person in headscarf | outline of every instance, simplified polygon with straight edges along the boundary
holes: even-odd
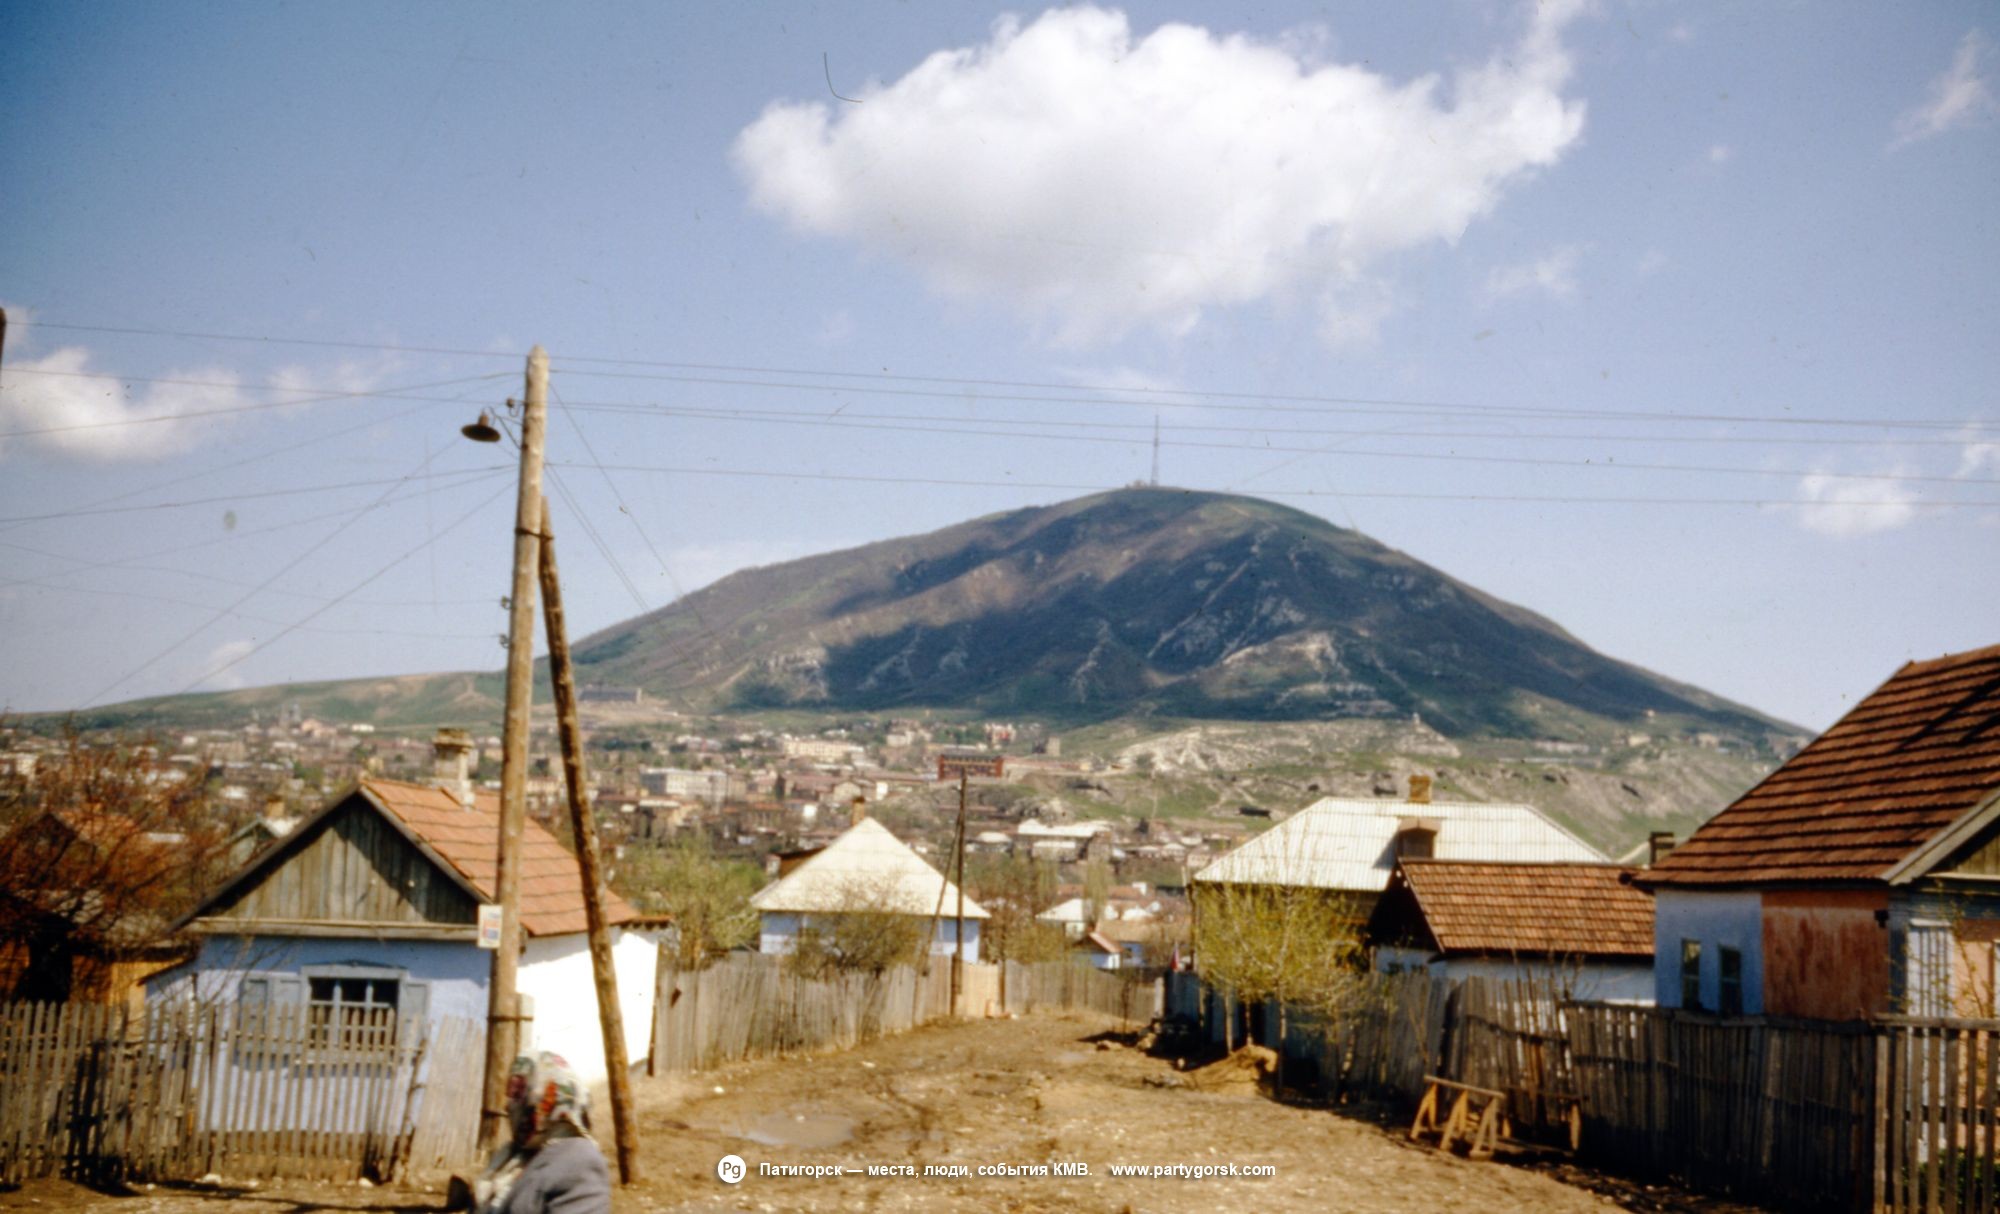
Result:
[[[506,1090],[510,1141],[496,1152],[475,1188],[479,1214],[609,1214],[611,1190],[608,1167],[600,1149],[591,1137],[587,1092],[565,1059],[547,1051],[518,1057],[510,1069]]]

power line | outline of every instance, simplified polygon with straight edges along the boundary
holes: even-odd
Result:
[[[123,598],[190,607],[210,611],[215,609],[212,604],[165,595],[104,588],[56,585],[34,579],[24,579],[10,584],[32,586],[60,593],[78,593],[98,596]],[[441,640],[472,640],[486,638],[486,633],[437,633],[378,628],[348,628],[306,627],[295,630],[327,635],[387,636],[410,639]],[[227,612],[230,618],[274,625],[286,625],[287,621],[240,611]]]
[[[1858,473],[1778,468],[1748,468],[1739,466],[1552,459],[1543,457],[1370,450],[1335,452],[1316,447],[1167,440],[1163,446],[1196,449],[1308,454],[1338,454],[1354,458],[1437,461],[1577,469],[1585,468],[1798,478],[1813,476],[1839,480],[1999,485],[2000,479],[1902,473]],[[848,421],[830,416],[813,419],[702,413],[698,407],[674,407],[671,416],[777,425],[1045,440],[1133,446],[1130,440],[1107,436],[1068,434],[1041,434],[960,427],[920,426]],[[576,405],[588,411],[629,411],[611,407]],[[660,413],[664,410],[644,408],[629,412]]]
[[[396,481],[373,501],[353,512],[313,544],[304,549],[258,585],[246,591],[208,620],[198,625],[142,663],[86,699],[86,703],[97,700],[159,662],[169,654],[271,585],[310,558],[366,515],[384,503],[396,487],[409,482],[423,472],[434,456],[428,454],[410,473]]]
[[[1543,504],[1667,505],[1834,508],[1853,507],[1912,506],[1923,508],[2000,507],[2000,498],[1932,500],[1905,498],[1808,501],[1792,498],[1746,498],[1589,495],[1585,496],[1402,492],[1346,490],[1274,489],[1259,491],[1258,496],[1301,498],[1344,497],[1390,500],[1538,503]],[[935,486],[953,488],[974,487],[1095,493],[1112,491],[1130,486],[1019,480],[981,480],[823,473],[753,469],[685,466],[609,464],[609,470],[679,475],[723,476],[762,479]],[[1219,493],[1223,491],[1181,487],[1182,491],[1194,493]],[[557,462],[554,467],[580,466]]]
[[[257,537],[312,524],[346,515],[351,507],[309,515],[262,527],[235,530],[214,538],[166,548],[149,548],[141,554],[113,560],[88,562],[86,568],[93,569],[130,567],[136,561],[154,557],[173,555]],[[384,506],[406,503],[422,496],[416,492],[393,495],[383,502]],[[478,480],[465,480],[444,487],[444,493],[478,483]],[[20,548],[25,547],[7,540],[9,546]],[[0,582],[0,589],[16,583]],[[79,569],[65,572],[71,574],[83,571]],[[487,601],[482,598],[472,601]]]
[[[940,387],[1121,394],[1125,399],[1109,399],[1038,396],[1018,399],[1056,403],[1108,403],[1158,407],[1229,408],[1211,401],[1271,402],[1275,405],[1368,405],[1376,407],[1561,417],[1664,420],[1678,422],[1722,422],[1795,426],[1841,426],[1956,430],[2000,426],[2000,422],[1962,419],[1845,419],[1642,411],[1634,412],[1489,405],[1445,401],[1167,387],[1132,388],[1128,386],[878,372],[585,355],[564,355],[561,364],[573,374],[612,375],[617,373],[583,370],[570,364],[643,367],[677,371],[735,375],[778,376],[935,385]],[[56,330],[317,347],[480,358],[515,357],[489,349],[409,345],[181,330],[73,324],[36,320],[22,325]],[[888,392],[880,389],[669,375],[655,377],[626,375],[683,382],[811,390]],[[956,391],[900,393],[919,396],[965,395]],[[981,393],[980,400],[1016,399]],[[1159,397],[1188,398],[1178,403]]]
[[[506,494],[510,487],[503,487],[434,535],[428,537],[373,572],[342,594],[295,623],[287,625],[277,633],[193,680],[176,694],[183,694],[229,670],[293,632],[298,630],[387,573],[411,557],[440,540]]]
[[[14,367],[6,374],[36,374],[77,378],[100,378],[128,382],[140,382],[259,391],[305,391],[318,393],[289,400],[258,402],[241,405],[128,418],[0,432],[0,439],[17,438],[160,423],[288,408],[334,400],[365,398],[449,403],[449,398],[420,397],[401,394],[406,392],[499,378],[505,373],[460,377],[414,385],[408,388],[382,391],[356,390],[318,392],[313,389],[288,389],[266,385],[249,386],[228,382],[115,375],[110,373],[66,372]]]
[[[378,478],[282,489],[235,493],[177,501],[145,503],[128,506],[111,506],[51,512],[41,514],[0,517],[0,523],[32,522],[91,516],[186,508],[213,504],[331,492],[352,488],[403,484],[413,480],[466,480],[489,476],[508,470],[500,467],[487,467],[450,472],[416,475],[399,478]]]

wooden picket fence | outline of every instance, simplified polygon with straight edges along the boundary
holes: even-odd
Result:
[[[471,1106],[449,1085],[429,1077],[462,1074],[484,1039],[479,1026],[466,1021],[398,1022],[393,1012],[344,1009],[336,1020],[323,1009],[284,1007],[239,1014],[235,1007],[175,1003],[136,1012],[122,1005],[0,1004],[0,1183],[60,1175],[94,1181],[193,1179],[211,1172],[235,1178],[294,1177],[385,1180],[416,1170],[457,1165],[470,1159],[477,1124],[476,1092]]]
[[[1332,1023],[1266,1006],[1252,1020],[1259,1041],[1281,1049],[1288,1084],[1316,1088],[1333,1101],[1359,1096],[1415,1104],[1428,1073],[1506,1093],[1516,1134],[1562,1141],[1572,1108],[1582,1115],[1581,1156],[1603,1167],[1781,1209],[1936,1214],[2000,1211],[2000,1022],[1892,1017],[1851,1023],[1754,1018],[1726,1019],[1668,1009],[1570,1001],[1557,982],[1473,979],[1452,983],[1417,973],[1382,977]],[[1236,1027],[1233,1003],[1189,975],[1168,975],[1165,1007],[1218,1044]]]

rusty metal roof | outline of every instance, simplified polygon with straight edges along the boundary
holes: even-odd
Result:
[[[451,867],[489,903],[495,900],[500,813],[499,798],[492,794],[477,794],[472,808],[463,807],[453,795],[437,787],[369,777],[360,782],[360,791]],[[531,818],[525,822],[521,850],[520,915],[523,930],[530,936],[563,935],[587,930],[582,884],[575,856]],[[609,889],[605,893],[606,921],[618,925],[637,918],[636,910]]]
[[[1637,879],[1649,886],[1673,888],[1883,881],[2000,792],[2000,645],[1906,665],[1844,717]]]
[[[1632,870],[1608,864],[1472,862],[1404,858],[1397,878],[1410,890],[1440,952],[1551,956],[1580,959],[1599,957],[1650,957],[1654,951],[1653,898],[1622,879]]]

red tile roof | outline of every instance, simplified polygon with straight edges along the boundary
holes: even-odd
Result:
[[[489,902],[494,901],[500,816],[498,796],[480,793],[469,810],[439,787],[369,777],[360,782],[360,791],[379,808],[397,820]],[[587,930],[582,886],[575,857],[537,822],[525,821],[521,852],[520,915],[524,931],[531,936],[559,935]],[[618,925],[638,918],[636,911],[619,896],[606,890],[605,909],[607,922]]]
[[[1653,897],[1622,880],[1629,869],[1603,864],[1448,861],[1404,858],[1399,872],[1442,953],[1555,955],[1561,957],[1650,957],[1654,952]]]
[[[1640,875],[1642,884],[1659,887],[1744,886],[1884,880],[1895,867],[2000,788],[2000,645],[1905,666],[1808,746],[1697,831],[1657,865]]]

